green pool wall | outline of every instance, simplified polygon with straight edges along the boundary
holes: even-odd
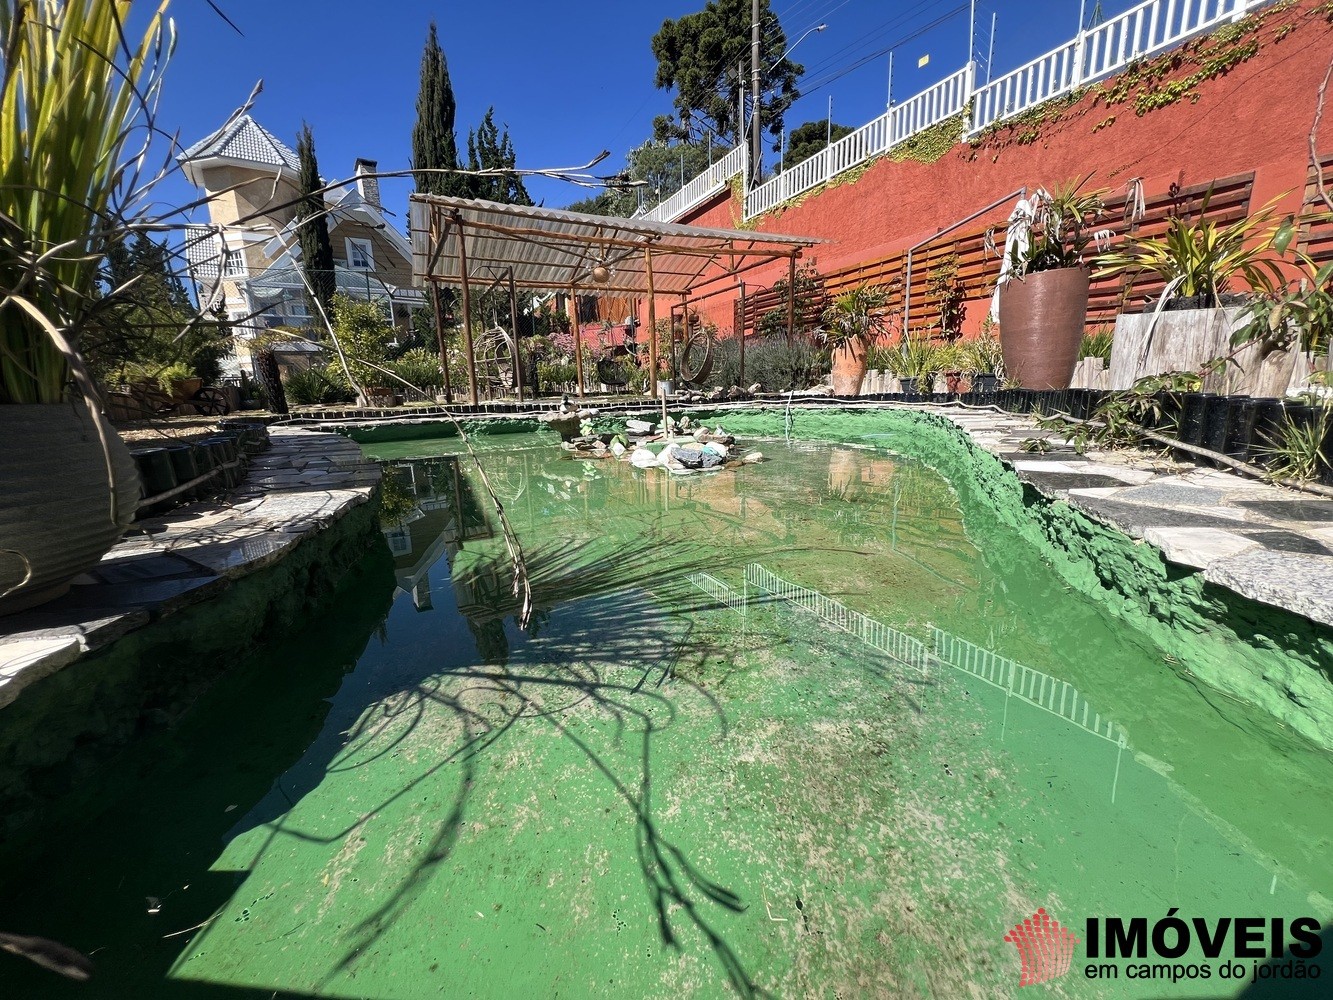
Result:
[[[357,443],[368,444],[389,441],[405,441],[438,438],[450,438],[458,436],[458,428],[451,420],[410,423],[386,423],[382,425],[359,425],[346,427],[341,432]],[[466,420],[460,421],[465,432],[470,436],[535,432],[543,426],[535,419],[514,417],[502,419]]]
[[[944,475],[959,493],[966,523],[988,560],[1005,560],[1013,532],[1036,549],[1065,582],[1146,637],[1182,669],[1222,693],[1263,708],[1291,730],[1325,748],[1333,748],[1333,637],[1329,628],[1285,610],[1265,605],[1205,580],[1200,572],[1170,563],[1155,546],[1134,539],[1023,483],[1002,461],[976,445],[965,431],[941,416],[910,410],[835,410],[792,410],[792,437],[856,444],[873,443],[921,460]],[[697,411],[691,415],[742,436],[779,437],[784,433],[784,413],[777,410]]]
[[[304,619],[327,607],[341,589],[352,587],[383,590],[386,608],[394,587],[391,558],[378,521],[378,490],[373,501],[359,505],[315,536],[305,540],[279,562],[234,581],[221,592],[181,612],[160,619],[30,685],[13,703],[0,710],[0,872],[17,860],[34,835],[60,815],[77,816],[82,795],[90,793],[118,750],[141,735],[171,725],[221,674],[256,645],[288,633]]]

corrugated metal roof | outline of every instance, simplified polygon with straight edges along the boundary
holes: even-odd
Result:
[[[461,284],[459,231],[465,232],[463,246],[469,281],[490,282],[512,265],[516,284],[525,288],[614,292],[639,295],[647,293],[649,280],[645,249],[651,256],[653,291],[678,294],[776,259],[785,259],[821,241],[813,238],[592,215],[560,210],[427,195],[411,196],[411,227],[414,275],[420,280],[431,277],[444,284]],[[611,272],[605,282],[594,281],[592,271],[600,264]]]

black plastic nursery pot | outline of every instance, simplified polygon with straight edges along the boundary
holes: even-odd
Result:
[[[1182,397],[1182,411],[1178,439],[1183,443],[1197,446],[1203,444],[1205,411],[1209,398],[1216,396],[1209,393],[1184,393]]]
[[[1220,451],[1229,457],[1248,462],[1253,439],[1254,428],[1257,410],[1254,399],[1247,396],[1240,395],[1227,397],[1228,407],[1226,430]]]
[[[1326,430],[1320,447],[1321,460],[1319,470],[1318,481],[1325,485],[1333,485],[1333,410],[1325,424]]]
[[[1089,410],[1088,404],[1089,400],[1089,394],[1087,389],[1080,388],[1069,390],[1067,396],[1068,411],[1073,418],[1081,420],[1087,419]]]
[[[201,473],[196,458],[194,449],[189,443],[181,442],[163,446],[168,455],[174,471],[178,485],[188,482],[198,477]]]
[[[1284,401],[1276,398],[1265,397],[1253,400],[1255,408],[1255,416],[1250,447],[1250,460],[1259,464],[1267,464],[1269,451],[1280,441],[1285,411]]]
[[[147,447],[132,450],[131,454],[138,470],[141,484],[141,497],[146,498],[159,495],[176,488],[177,480],[170,456],[166,449],[161,447]]]
[[[1212,451],[1223,452],[1225,445],[1228,423],[1230,418],[1232,397],[1219,395],[1206,398],[1204,402],[1203,418],[1202,446]]]

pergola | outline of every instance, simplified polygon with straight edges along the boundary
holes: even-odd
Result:
[[[569,292],[572,303],[581,294],[613,293],[647,299],[649,330],[650,390],[655,396],[658,370],[655,298],[660,295],[678,295],[686,299],[695,289],[779,260],[788,260],[788,330],[794,325],[795,264],[804,249],[821,241],[812,238],[591,215],[576,212],[415,193],[409,206],[415,278],[433,288],[443,285],[461,288],[464,346],[468,361],[471,402],[478,401],[470,306],[472,288],[481,281],[489,290],[508,282],[514,341],[517,345],[516,289]],[[583,360],[575,307],[575,357],[579,395],[583,393]],[[520,399],[522,395],[521,364],[514,356]],[[432,293],[438,328],[441,320],[438,295]],[[441,340],[441,364],[446,364]]]

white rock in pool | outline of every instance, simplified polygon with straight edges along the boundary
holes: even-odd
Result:
[[[724,444],[717,442],[707,442],[703,447],[707,450],[725,459],[729,453],[728,447]]]
[[[630,455],[630,460],[631,464],[638,468],[650,468],[658,465],[658,458],[651,450],[644,448],[635,448]]]
[[[764,460],[763,456],[761,452],[752,452],[742,457],[742,464],[756,464]]]
[[[609,447],[609,449],[614,456],[618,458],[625,454],[626,450],[625,446],[618,441],[612,441]]]

